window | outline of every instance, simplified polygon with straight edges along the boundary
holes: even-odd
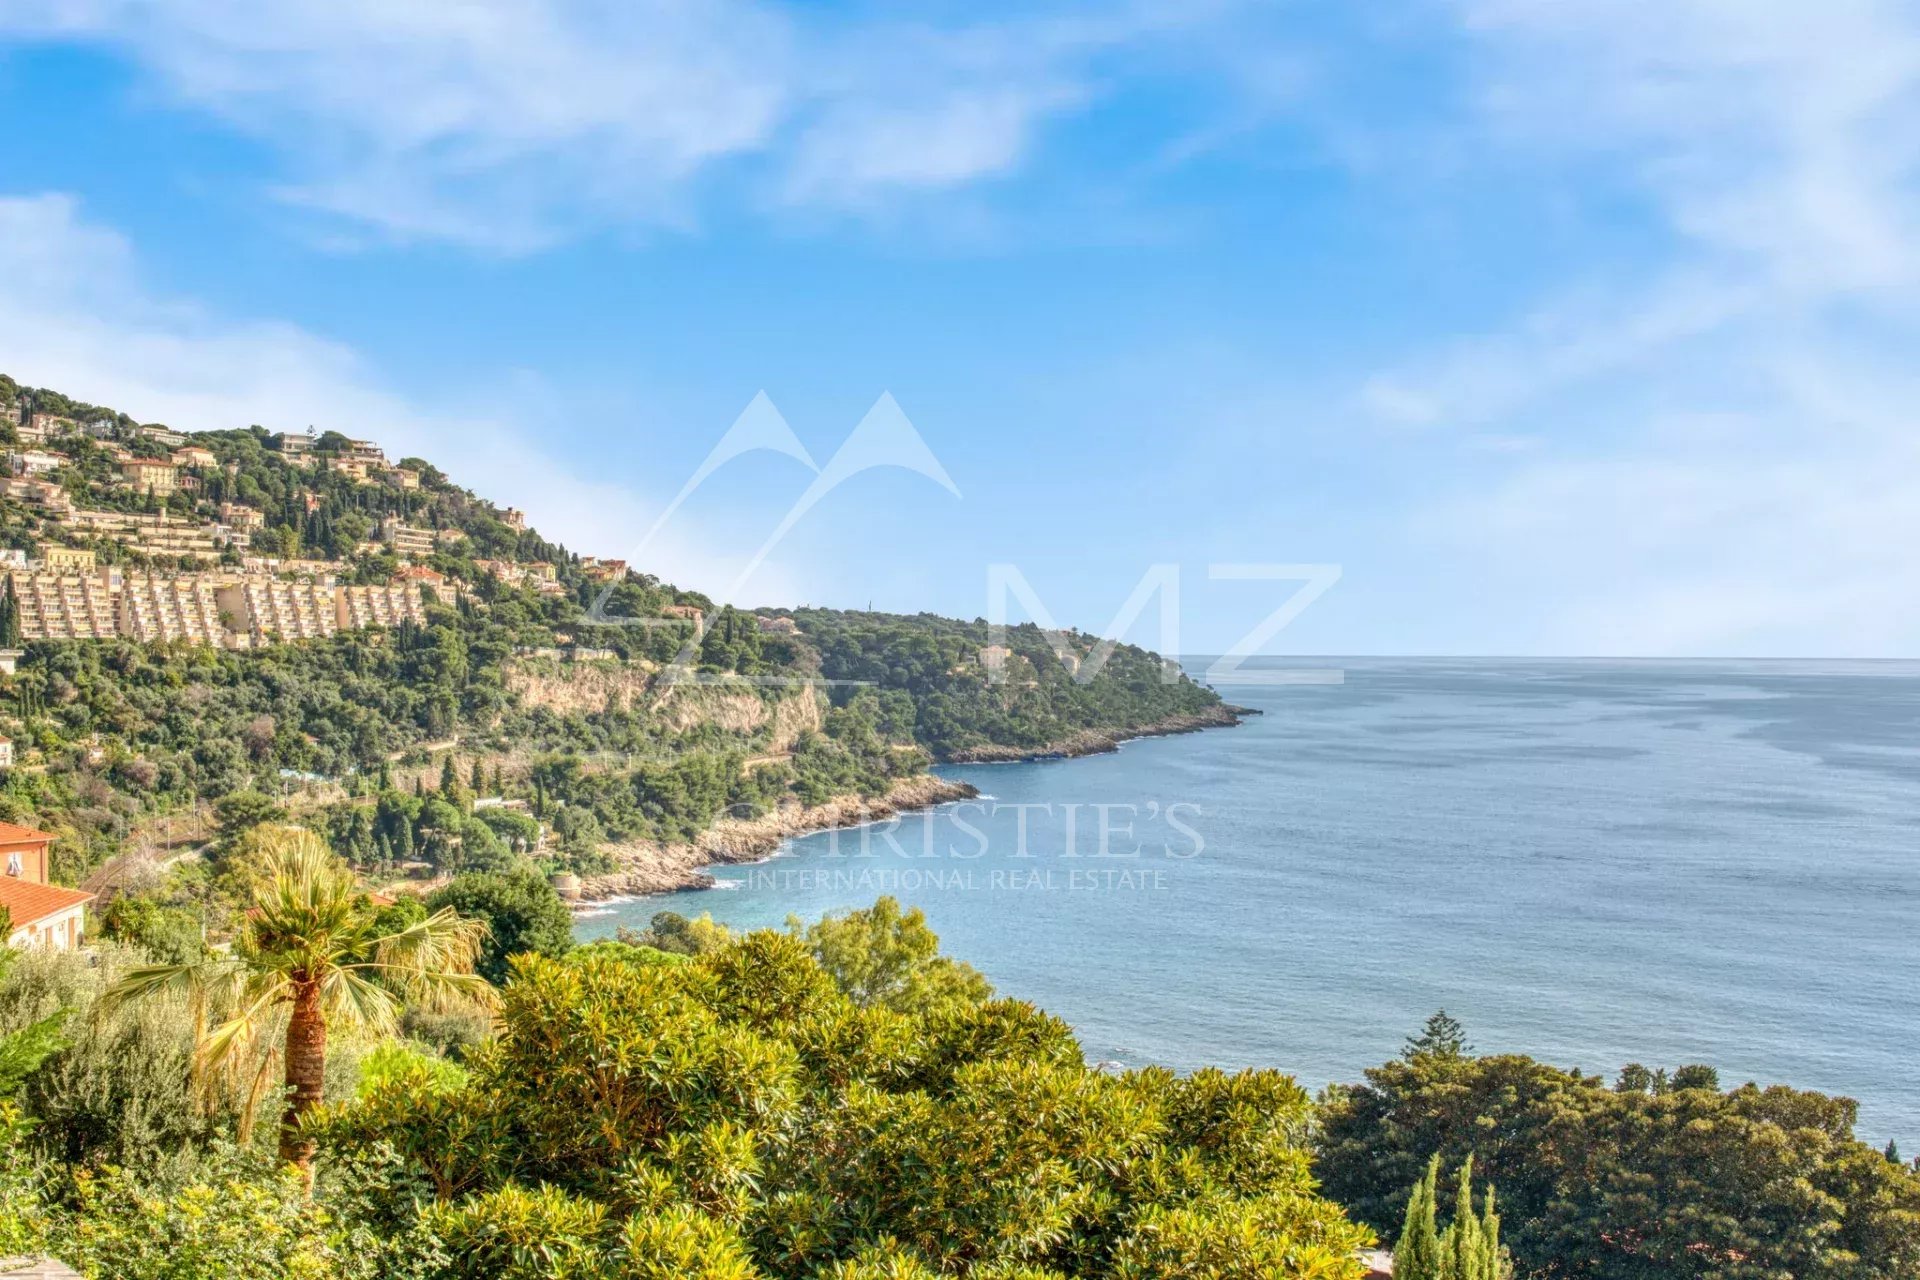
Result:
[[[7,855],[6,875],[14,877],[20,877],[24,875],[23,855],[18,852],[12,852]]]

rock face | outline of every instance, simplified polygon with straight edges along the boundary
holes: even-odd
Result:
[[[1022,747],[991,745],[966,748],[950,753],[946,758],[952,763],[993,763],[1064,757],[1075,757],[1113,751],[1123,742],[1133,739],[1196,732],[1206,729],[1237,726],[1245,716],[1259,713],[1250,709],[1223,703],[1198,713],[1173,716],[1147,725],[1121,730],[1088,730],[1040,747]]]
[[[619,864],[618,870],[606,875],[583,878],[579,887],[582,901],[710,887],[714,879],[698,869],[706,865],[755,861],[770,855],[785,839],[810,832],[856,826],[885,819],[901,812],[971,798],[980,793],[969,784],[924,775],[898,781],[882,799],[848,797],[809,807],[794,805],[760,817],[723,819],[692,842],[668,844],[642,840],[606,847]]]
[[[807,687],[781,697],[764,697],[752,692],[688,682],[657,689],[657,669],[650,663],[604,661],[569,663],[536,660],[513,662],[506,673],[506,689],[527,707],[545,707],[562,714],[596,714],[611,709],[627,713],[648,696],[658,696],[660,721],[678,733],[708,725],[745,736],[769,727],[772,751],[786,751],[805,732],[821,727],[821,694]]]
[[[601,662],[564,664],[540,661],[516,661],[508,665],[505,675],[505,689],[528,707],[547,707],[560,714],[595,714],[614,708],[626,712],[652,686],[653,670],[650,664]]]

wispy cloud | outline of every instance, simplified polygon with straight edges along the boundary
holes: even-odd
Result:
[[[1360,391],[1361,405],[1381,423],[1457,432],[1469,448],[1489,432],[1543,433],[1550,442],[1420,514],[1420,533],[1477,558],[1496,598],[1534,600],[1530,649],[1668,653],[1783,652],[1911,653],[1920,648],[1919,572],[1903,549],[1919,534],[1911,495],[1920,491],[1920,431],[1906,354],[1920,338],[1912,292],[1920,277],[1920,24],[1909,7],[1872,0],[1681,0],[1653,7],[1594,0],[1461,0],[1457,10],[1479,43],[1479,144],[1540,155],[1545,172],[1573,172],[1637,194],[1666,226],[1666,249],[1626,269],[1559,281],[1507,329],[1458,338],[1373,377]]]
[[[475,0],[463,4],[407,5],[368,0],[269,0],[239,7],[228,0],[21,0],[0,10],[0,36],[102,45],[128,56],[164,94],[271,144],[288,170],[276,193],[286,201],[391,239],[441,239],[511,253],[604,225],[689,225],[710,187],[742,188],[759,204],[864,211],[891,197],[943,191],[1010,173],[1029,158],[1044,125],[1100,97],[1099,60],[1239,9],[1241,0],[1211,0],[1177,8],[1142,3],[932,23],[746,0]]]

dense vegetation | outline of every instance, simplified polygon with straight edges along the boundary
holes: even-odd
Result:
[[[985,620],[966,622],[925,614],[909,616],[803,609],[794,615],[819,655],[821,673],[833,680],[868,681],[884,689],[900,689],[912,698],[914,736],[939,757],[982,745],[1005,745],[1039,750],[1087,730],[1115,731],[1208,711],[1220,705],[1216,695],[1182,675],[1170,681],[1164,659],[1136,646],[1117,644],[1101,670],[1090,676],[1061,662],[1055,643],[1081,659],[1091,654],[1097,641],[1079,633],[1050,635],[1031,623],[1006,628],[1003,645],[1009,651],[998,679],[986,679],[981,656],[992,638]]]
[[[1496,1190],[1508,1226],[1503,1236],[1523,1275],[1584,1280],[1636,1280],[1641,1277],[1714,1277],[1720,1280],[1859,1280],[1920,1275],[1920,1174],[1853,1138],[1853,1102],[1783,1087],[1722,1089],[1711,1067],[1687,1066],[1669,1075],[1630,1065],[1615,1084],[1515,1055],[1473,1056],[1443,1018],[1398,1061],[1368,1071],[1366,1083],[1338,1092],[1321,1111],[1316,1168],[1327,1193],[1385,1234],[1402,1226],[1408,1194],[1435,1156],[1450,1170],[1468,1160]]]
[[[941,957],[918,914],[882,906],[787,934],[678,930],[687,951],[598,942],[560,958],[519,955],[498,994],[497,1034],[448,1056],[424,1042],[345,1040],[345,1007],[335,1014],[330,1102],[298,1125],[292,1145],[317,1147],[315,1186],[273,1170],[263,1134],[240,1137],[250,1113],[276,1105],[255,1086],[257,1038],[222,1060],[240,1070],[206,1075],[188,996],[109,955],[105,982],[147,997],[100,1002],[101,975],[69,957],[34,955],[0,987],[0,1024],[44,1035],[46,1008],[64,1004],[96,1031],[29,1068],[28,1115],[8,1110],[0,1199],[9,1211],[0,1248],[51,1248],[96,1276],[549,1278],[950,1277],[1035,1280],[1056,1276],[1352,1277],[1367,1234],[1313,1188],[1305,1145],[1312,1102],[1289,1078],[1272,1073],[1090,1071],[1066,1025],[1019,1001],[995,999],[978,975]],[[293,894],[282,881],[259,894],[271,922],[245,950],[251,968],[322,945],[346,964],[364,939],[420,932],[361,898],[356,922],[318,912],[304,941],[287,934],[304,902],[341,903],[335,894]],[[213,1043],[249,1007],[209,986]]]
[[[290,893],[270,865],[252,893],[259,908],[232,957],[202,951],[171,968],[235,966],[274,983],[318,947],[384,989],[331,1007],[324,1078],[306,1076],[292,1158],[313,1152],[314,1183],[276,1171],[271,1119],[281,1108],[276,1036],[294,1037],[286,1016],[238,1042],[228,1035],[252,988],[156,983],[136,951],[20,955],[0,977],[0,1249],[51,1248],[97,1277],[421,1277],[961,1278],[1148,1277],[1354,1279],[1367,1224],[1405,1250],[1414,1280],[1592,1277],[1596,1280],[1850,1280],[1911,1275],[1920,1250],[1920,1174],[1851,1139],[1852,1104],[1786,1089],[1721,1091],[1708,1068],[1627,1072],[1616,1086],[1516,1057],[1474,1057],[1444,1017],[1363,1084],[1313,1100],[1280,1074],[1089,1070],[1067,1026],[1021,1002],[997,998],[980,974],[942,955],[922,916],[892,904],[746,937],[668,913],[623,939],[575,947],[542,905],[543,880],[483,874],[426,904],[325,893]],[[500,983],[484,990],[388,983],[368,960],[413,954],[458,973],[457,952],[395,952],[385,939],[425,936],[430,912],[490,922],[500,946],[481,966]]]

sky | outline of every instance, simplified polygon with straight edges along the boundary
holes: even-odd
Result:
[[[1890,0],[1205,0],[1031,4],[738,0],[250,0],[0,1],[0,372],[180,428],[336,429],[429,459],[565,543],[747,605],[819,604],[990,616],[999,581],[1008,612],[1194,654],[1258,644],[1271,653],[1920,657],[1920,9]]]

